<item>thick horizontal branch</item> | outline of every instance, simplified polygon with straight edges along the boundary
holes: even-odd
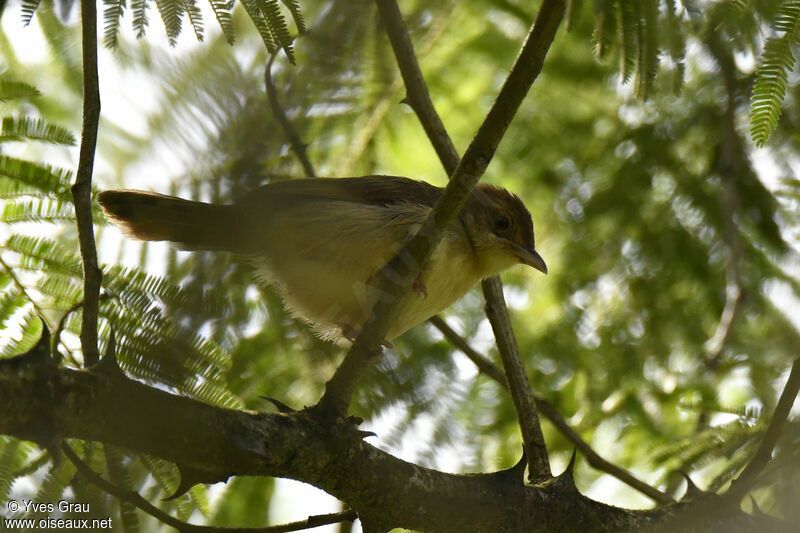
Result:
[[[655,511],[627,511],[595,502],[577,493],[570,471],[546,484],[525,486],[520,466],[490,474],[453,475],[421,467],[392,456],[362,441],[363,434],[350,424],[325,425],[304,412],[289,414],[269,414],[220,408],[158,390],[124,377],[114,361],[103,360],[96,371],[78,371],[60,368],[51,360],[47,338],[27,355],[0,362],[0,433],[35,442],[54,450],[64,437],[109,443],[172,461],[180,468],[184,488],[190,483],[222,481],[233,475],[276,476],[299,480],[323,489],[348,504],[359,515],[365,530],[378,532],[400,527],[424,531],[622,531],[648,526],[667,518],[681,506],[666,507]]]
[[[618,531],[649,528],[691,504],[678,504],[651,511],[630,511],[597,503],[577,493],[570,470],[558,478],[540,485],[525,485],[520,467],[489,474],[454,475],[428,469],[400,460],[362,441],[363,434],[350,424],[326,425],[306,413],[270,414],[224,409],[162,391],[124,377],[114,361],[103,360],[95,371],[78,371],[60,368],[51,359],[46,338],[27,355],[0,362],[0,433],[37,442],[54,450],[63,438],[76,438],[113,444],[175,462],[181,472],[183,485],[224,480],[233,475],[276,476],[299,480],[323,489],[348,504],[358,513],[365,531],[382,532],[397,527],[436,532],[485,531]],[[721,526],[733,516],[742,521],[739,510],[720,509],[718,522]],[[727,531],[716,527],[706,531]]]

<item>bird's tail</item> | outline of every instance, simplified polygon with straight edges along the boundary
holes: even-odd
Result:
[[[181,248],[193,250],[208,249],[217,249],[239,252],[245,252],[243,221],[239,220],[234,206],[203,203],[160,194],[133,190],[112,190],[99,193],[98,200],[108,219],[115,224],[125,233],[137,239],[148,241],[170,241],[178,244]]]

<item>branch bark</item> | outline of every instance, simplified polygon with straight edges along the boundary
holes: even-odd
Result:
[[[195,483],[222,481],[233,475],[276,476],[299,480],[321,488],[350,505],[356,511],[366,532],[384,532],[396,527],[437,532],[490,531],[532,532],[567,531],[607,532],[648,529],[693,509],[694,503],[679,503],[654,510],[634,511],[607,506],[582,496],[575,487],[571,469],[557,478],[538,485],[525,485],[520,466],[490,474],[447,474],[405,462],[367,444],[351,424],[323,424],[306,412],[270,414],[220,408],[152,388],[124,376],[113,359],[105,359],[90,372],[59,368],[50,357],[48,334],[30,353],[0,362],[0,433],[35,441],[54,450],[65,437],[99,441],[173,461],[180,468],[184,490]],[[757,527],[732,529],[733,524],[750,524],[753,518],[734,507],[712,506],[702,525],[682,531],[777,531],[773,520],[758,516]]]
[[[306,146],[298,135],[285,113],[278,99],[276,90],[272,80],[271,70],[274,60],[277,55],[279,50],[277,50],[270,55],[265,67],[265,88],[273,115],[278,122],[287,137],[291,148],[300,162],[307,177],[315,177],[316,175],[314,168],[306,152]]]
[[[784,427],[794,402],[800,390],[800,357],[797,357],[793,364],[788,378],[777,404],[769,425],[755,453],[738,478],[733,482],[729,491],[726,495],[738,501],[749,491],[757,477],[772,458],[772,453]]]
[[[79,162],[75,182],[71,189],[74,202],[83,269],[84,285],[84,302],[80,337],[85,366],[90,367],[99,361],[97,325],[98,317],[99,296],[102,278],[102,273],[98,265],[92,217],[91,188],[93,168],[101,106],[100,100],[97,61],[97,19],[96,4],[94,0],[81,0],[82,53],[83,65],[83,118]]]

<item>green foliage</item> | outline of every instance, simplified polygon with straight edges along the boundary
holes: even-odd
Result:
[[[534,215],[538,246],[552,269],[547,279],[516,268],[503,275],[520,346],[535,392],[547,398],[605,458],[640,473],[655,472],[647,481],[667,490],[677,470],[690,471],[703,487],[721,488],[740,471],[763,433],[799,335],[773,299],[775,284],[787,295],[800,293],[800,274],[791,266],[798,237],[800,187],[790,171],[797,157],[800,108],[779,104],[799,98],[785,59],[796,44],[768,53],[797,28],[794,3],[773,0],[717,2],[712,6],[669,1],[573,0],[567,3],[570,33],[559,32],[541,76],[513,123],[485,179],[519,192]],[[262,87],[267,51],[284,48],[298,64],[289,70],[277,59],[273,77],[283,106],[321,175],[402,174],[443,185],[445,177],[414,115],[400,104],[404,91],[373,5],[353,2],[312,2],[302,5],[311,30],[293,49],[287,11],[300,33],[307,27],[295,1],[244,0],[237,39],[251,54],[233,54],[234,15],[227,1],[209,0],[224,34],[176,60],[143,44],[126,49],[122,68],[153,70],[161,105],[147,116],[148,133],[100,150],[112,172],[96,176],[106,186],[136,187],[142,163],[151,164],[164,147],[183,168],[156,190],[225,203],[277,176],[300,176],[302,171],[270,113]],[[98,230],[99,247],[113,247],[128,266],[105,264],[99,328],[103,349],[113,327],[120,365],[128,375],[171,391],[227,407],[265,409],[264,394],[298,408],[316,402],[341,355],[341,349],[316,340],[305,325],[288,315],[274,292],[256,285],[249,264],[227,254],[178,252],[144,244],[118,243],[116,229]],[[380,446],[428,466],[468,472],[508,467],[520,458],[518,428],[511,399],[427,325],[406,333],[365,378],[352,409],[379,433]],[[70,171],[44,163],[37,151],[0,154],[0,196],[5,240],[0,251],[0,358],[19,353],[38,339],[42,314],[52,327],[82,298],[81,269],[73,227]],[[525,3],[488,0],[479,2],[414,2],[400,4],[437,109],[460,151],[466,146],[490,105],[535,11]],[[174,501],[162,502],[179,484],[176,466],[152,457],[127,457],[115,450],[75,443],[96,470],[179,516],[220,525],[265,526],[274,482],[240,477],[228,481],[216,505],[201,486]],[[772,28],[753,91],[764,95],[767,134],[775,129],[768,151],[778,186],[758,177],[753,150],[738,132],[724,129],[730,89],[738,124],[746,111],[741,103],[754,78],[739,65],[711,63],[708,41],[715,36],[726,53],[758,56],[761,28]],[[791,420],[758,497],[789,517],[794,503],[783,501],[797,470],[798,423]],[[477,290],[445,313],[446,320],[480,351],[498,362]],[[716,358],[706,348],[724,309],[731,237],[738,242],[742,300],[734,326]],[[43,10],[39,14],[68,91],[80,83],[74,31]],[[0,440],[0,488],[48,463],[49,456],[10,439]],[[190,0],[161,0],[157,5],[171,39],[177,38],[185,15],[199,39],[204,30]],[[105,3],[105,43],[115,38],[124,10],[132,12],[134,30],[143,36],[151,3]],[[33,85],[0,81],[0,99],[28,99],[46,124],[68,123],[63,114],[53,119]],[[79,310],[66,317],[59,364],[79,366]],[[555,462],[574,446],[545,423],[545,437]],[[79,483],[56,468],[46,480],[48,495]],[[130,529],[156,530],[157,522],[122,506]],[[599,473],[579,461],[578,482],[596,490]],[[732,220],[723,196],[723,178],[730,177],[736,199]],[[625,492],[601,495],[612,503],[647,503]],[[17,146],[56,149],[19,134]],[[632,83],[636,98],[616,89],[618,79]],[[769,91],[758,82],[769,61]]]
[[[103,16],[104,20],[103,43],[107,48],[112,49],[116,48],[118,44],[118,34],[120,22],[125,10],[126,6],[125,0],[104,0],[104,6]]]
[[[800,0],[784,0],[779,9],[772,30],[783,35],[770,37],[766,42],[756,75],[751,97],[750,133],[753,140],[759,147],[765,145],[771,133],[775,129],[781,114],[781,107],[786,93],[789,73],[793,70],[795,64],[794,49],[800,40]]]
[[[0,142],[11,141],[17,141],[22,139],[37,140],[56,144],[75,145],[76,141],[74,135],[68,130],[62,127],[51,124],[40,118],[34,119],[30,117],[4,117],[2,120],[2,128],[0,131]]]
[[[39,91],[34,87],[25,83],[2,78],[0,81],[0,102],[4,102],[11,99],[22,98],[27,98],[39,96]]]
[[[22,20],[25,25],[29,25],[31,21],[34,14],[38,8],[40,4],[40,0],[22,0]]]

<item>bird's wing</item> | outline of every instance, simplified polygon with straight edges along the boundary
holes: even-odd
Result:
[[[388,205],[400,203],[415,203],[433,207],[441,195],[443,190],[425,182],[395,176],[367,176],[354,178],[311,178],[291,180],[271,183],[251,191],[244,199],[236,203],[242,207],[263,210],[273,206],[330,200],[372,205]]]

